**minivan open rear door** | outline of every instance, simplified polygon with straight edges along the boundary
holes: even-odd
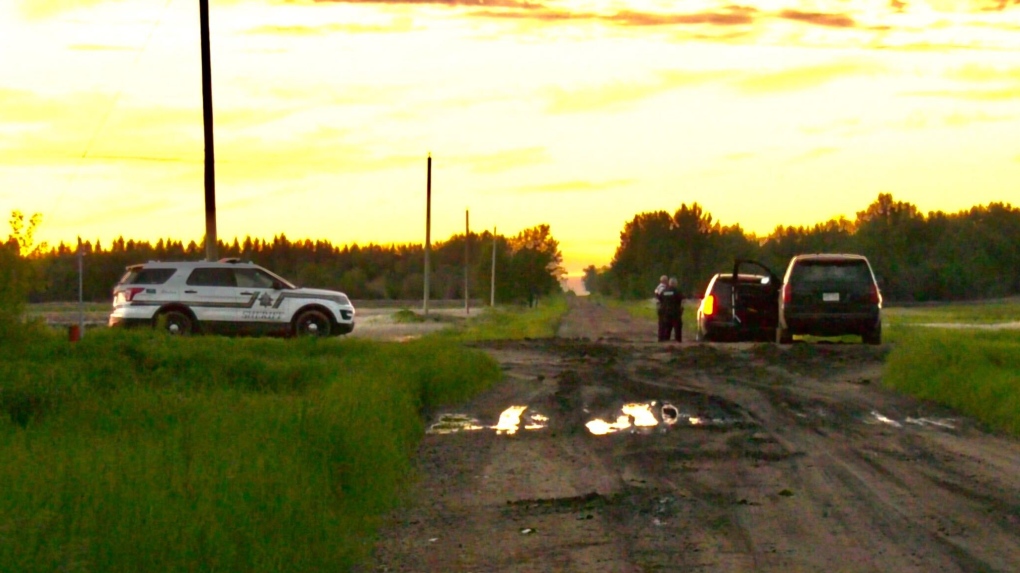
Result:
[[[743,330],[750,331],[767,331],[770,335],[778,325],[778,306],[781,281],[767,266],[754,260],[738,259],[734,263],[732,276],[731,309],[733,323]],[[765,278],[753,279],[747,275],[760,275]]]

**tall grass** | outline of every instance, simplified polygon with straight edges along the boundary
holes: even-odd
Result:
[[[895,330],[894,345],[884,367],[883,383],[899,391],[949,406],[986,423],[992,427],[1020,437],[1020,331],[1003,330],[997,331],[979,330],[917,328],[901,328]]]
[[[555,336],[563,317],[569,309],[566,297],[558,295],[542,298],[537,307],[509,306],[492,308],[488,307],[481,311],[481,316],[453,327],[437,332],[434,336],[438,338],[468,342],[472,341],[532,338],[546,338]]]
[[[499,379],[499,367],[486,355],[438,338],[399,344],[350,339],[310,340],[171,338],[147,332],[96,331],[74,345],[61,336],[36,332],[24,344],[3,346],[0,355],[0,571],[342,571],[364,558],[378,516],[398,503],[411,475],[411,457],[423,432],[420,411],[463,399]]]

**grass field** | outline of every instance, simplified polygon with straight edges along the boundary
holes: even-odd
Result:
[[[462,401],[500,379],[499,366],[484,353],[462,347],[461,341],[551,335],[567,306],[562,299],[545,299],[539,308],[494,310],[451,331],[404,344],[353,339],[299,340],[207,337],[173,338],[154,333],[100,329],[72,345],[62,333],[38,325],[0,343],[0,534],[0,571],[344,571],[365,556],[379,516],[395,506],[412,478],[411,458],[423,433],[422,411]]]
[[[884,370],[883,383],[898,391],[946,405],[984,422],[994,428],[1020,437],[1020,330],[985,330],[918,328],[903,327],[895,330],[895,340]]]
[[[951,303],[927,306],[906,307],[888,306],[883,309],[883,320],[886,325],[937,324],[986,324],[1020,322],[1020,299],[1001,299],[987,302]]]

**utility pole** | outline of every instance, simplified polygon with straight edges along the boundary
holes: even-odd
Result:
[[[430,290],[430,235],[431,213],[431,170],[432,162],[431,155],[429,152],[427,162],[427,180],[426,215],[426,233],[424,257],[424,294],[423,311],[425,316],[428,317]]]
[[[209,0],[199,0],[200,16],[203,110],[205,150],[205,176],[204,180],[205,194],[206,238],[206,260],[213,261],[218,260],[218,244],[216,224],[215,175],[214,142],[211,61],[210,34],[209,29]]]
[[[496,267],[496,259],[497,237],[496,233],[497,227],[494,225],[493,236],[492,261],[490,293],[490,307],[495,307],[495,289]]]
[[[466,315],[470,314],[469,283],[469,241],[470,237],[469,216],[469,210],[465,210],[465,215],[465,246],[464,269],[464,283],[465,311]]]
[[[78,235],[77,264],[78,262],[78,316],[79,336],[84,336],[84,321],[83,298],[83,250],[81,238]]]

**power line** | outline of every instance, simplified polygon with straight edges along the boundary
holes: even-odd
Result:
[[[57,213],[64,196],[76,182],[81,170],[83,161],[87,158],[98,137],[118,103],[124,91],[127,81],[128,73],[125,73],[117,91],[92,133],[81,154],[78,158],[75,168],[67,184],[54,201],[52,212]],[[175,0],[166,0],[158,16],[149,30],[143,43],[135,52],[135,57],[130,66],[128,72],[132,71],[137,67],[142,55],[147,49],[156,30],[161,24],[170,6]]]

